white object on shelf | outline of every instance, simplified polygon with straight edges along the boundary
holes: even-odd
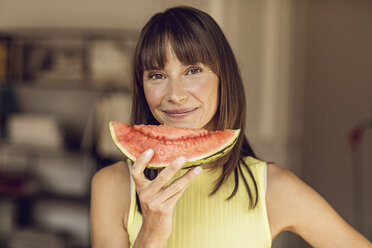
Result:
[[[50,38],[35,42],[33,49],[31,49],[27,65],[31,74],[35,77],[39,84],[51,84],[51,82],[64,80],[70,83],[80,84],[85,78],[83,61],[84,57],[83,46],[83,40],[79,39],[56,39]],[[42,66],[47,61],[50,63],[50,67],[46,69]]]
[[[90,182],[93,172],[96,163],[90,157],[90,159],[83,156],[73,156],[71,155],[66,157],[59,156],[53,157],[39,157],[33,166],[33,172],[40,181],[43,191],[45,191],[59,195],[67,196],[82,197],[86,196],[89,192],[90,186]]]
[[[46,147],[50,149],[62,149],[64,144],[63,139],[63,134],[59,126],[59,122],[56,116],[41,115],[31,114],[17,113],[10,116],[7,121],[7,127],[9,134],[9,143],[13,144]]]

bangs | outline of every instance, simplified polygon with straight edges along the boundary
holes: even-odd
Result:
[[[139,64],[142,71],[154,69],[164,69],[169,54],[167,54],[169,47],[172,50],[180,62],[185,65],[193,65],[201,63],[207,66],[215,73],[219,76],[218,59],[218,55],[213,51],[218,51],[215,47],[214,41],[209,38],[211,34],[206,34],[206,30],[202,28],[195,17],[191,16],[185,17],[182,13],[178,14],[170,13],[165,13],[161,15],[154,16],[152,22],[150,20],[146,35],[144,36],[138,59]]]

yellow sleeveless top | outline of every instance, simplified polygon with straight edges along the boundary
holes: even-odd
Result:
[[[175,206],[173,214],[173,222],[171,234],[166,243],[166,248],[205,248],[209,247],[218,248],[222,248],[231,247],[238,248],[242,247],[263,248],[271,247],[271,236],[266,208],[265,193],[265,178],[266,162],[258,160],[252,157],[246,157],[245,160],[252,172],[257,183],[259,197],[257,206],[252,210],[249,209],[249,199],[247,191],[240,174],[239,187],[237,193],[233,198],[227,201],[225,199],[232,193],[235,183],[233,173],[214,195],[209,196],[217,179],[221,176],[222,168],[213,171],[210,169],[203,170],[197,177],[192,180]],[[138,211],[138,207],[136,204],[135,184],[133,183],[131,191],[131,203],[129,212],[127,229],[130,243],[130,247],[132,247],[136,239],[142,224],[142,216]],[[242,166],[242,170],[251,188],[254,189],[253,183],[246,169]],[[171,179],[174,180],[187,172],[187,170],[181,170]]]

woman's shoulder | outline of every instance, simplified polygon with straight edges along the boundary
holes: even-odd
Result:
[[[130,172],[127,163],[123,161],[121,161],[114,164],[104,167],[95,173],[92,179],[92,190],[97,189],[97,191],[112,195],[121,195],[121,196],[125,195],[130,196]]]
[[[301,181],[296,175],[288,170],[283,168],[279,166],[274,163],[267,163],[267,185],[266,202],[270,226],[272,236],[273,240],[281,231],[289,230],[292,223],[289,220],[288,210],[295,206],[290,204],[294,200],[295,192],[301,191],[300,188],[302,188]]]
[[[295,183],[297,179],[296,175],[294,173],[271,162],[268,162],[267,165],[268,178],[270,181],[270,186],[274,188],[282,187],[286,185],[287,184]]]
[[[125,161],[120,161],[116,163],[105,167],[104,167],[96,172],[93,177],[92,182],[95,182],[99,184],[120,184],[124,183],[129,180],[129,169]]]
[[[268,190],[267,198],[273,196],[278,196],[278,199],[282,199],[287,196],[290,190],[294,190],[299,187],[304,187],[302,180],[297,177],[294,173],[271,162],[267,164],[267,186]]]
[[[107,166],[101,169],[95,173],[92,179],[91,186],[91,197],[92,202],[97,205],[107,213],[111,213],[121,217],[124,222],[126,226],[130,203],[130,174],[129,169],[125,161],[121,161],[111,165]]]

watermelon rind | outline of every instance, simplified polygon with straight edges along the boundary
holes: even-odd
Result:
[[[230,140],[224,144],[219,147],[221,148],[211,152],[198,157],[188,158],[186,163],[183,167],[184,169],[203,164],[212,162],[222,157],[228,153],[234,146],[238,138],[240,133],[240,129],[237,129],[234,136]],[[136,157],[133,155],[122,146],[117,139],[114,130],[113,120],[109,122],[110,133],[113,140],[115,144],[118,148],[127,158],[133,162],[136,162]],[[149,163],[146,168],[156,169],[160,169],[168,166],[170,164],[163,164]]]
[[[109,123],[110,133],[113,140],[115,144],[124,155],[129,159],[134,162],[135,160],[136,162],[136,157],[134,156],[121,145],[114,134],[114,128],[113,121],[110,121]]]

